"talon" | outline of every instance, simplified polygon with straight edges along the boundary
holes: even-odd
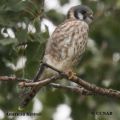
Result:
[[[66,72],[65,70],[65,74],[69,77],[67,78],[70,79],[71,80],[72,78],[73,80],[76,75],[76,73],[75,73],[71,70],[67,70]]]

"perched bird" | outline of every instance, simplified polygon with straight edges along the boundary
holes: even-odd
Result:
[[[66,19],[63,23],[57,26],[57,27],[49,39],[48,39],[46,47],[45,52],[43,59],[44,62],[58,69],[58,70],[65,71],[69,69],[71,69],[76,65],[79,60],[79,59],[84,52],[86,48],[88,36],[89,24],[92,22],[93,18],[93,14],[92,10],[88,7],[84,5],[77,5],[79,6],[74,6],[68,11]],[[55,74],[57,73],[49,68],[44,68],[43,65],[40,69],[40,71],[34,79],[34,81],[37,81],[38,79],[42,80],[49,77],[50,76]],[[40,88],[41,87],[32,87],[30,91],[22,100],[20,106],[20,108],[24,108],[31,100],[36,94]]]

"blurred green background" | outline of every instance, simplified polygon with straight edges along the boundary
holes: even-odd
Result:
[[[44,53],[45,44],[50,35],[49,26],[45,25],[42,31],[42,21],[46,19],[52,22],[56,26],[65,20],[65,15],[59,10],[53,9],[47,9],[48,4],[46,1],[44,6],[44,0],[0,0],[0,75],[11,76],[15,76],[23,78],[27,78],[32,79],[37,71],[40,61]],[[19,112],[17,108],[21,99],[19,97],[19,93],[21,90],[17,87],[17,83],[13,82],[0,82],[0,119],[5,120],[10,120],[8,119],[17,120],[81,120],[116,120],[120,119],[120,101],[111,97],[99,96],[81,96],[75,93],[58,89],[54,89],[47,87],[39,92],[36,97],[23,112],[36,112],[40,113],[40,116],[34,116],[27,118],[21,118],[8,116],[4,113],[9,112]],[[82,78],[90,82],[102,87],[110,88],[120,90],[120,0],[80,0],[78,4],[85,4],[92,8],[94,12],[94,20],[90,27],[89,36],[88,47],[84,56],[77,67],[77,71]],[[112,116],[98,116],[90,114],[92,111],[109,112],[113,112]],[[72,0],[53,0],[58,2],[61,8],[67,6]],[[55,117],[59,111],[60,105],[65,107],[68,109],[62,109],[63,114],[59,114],[59,117]],[[67,118],[63,118],[64,114],[68,114]],[[35,108],[35,104],[39,108]],[[39,100],[41,101],[39,104]]]

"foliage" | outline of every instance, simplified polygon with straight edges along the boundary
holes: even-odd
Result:
[[[45,32],[41,31],[41,24],[42,18],[46,17],[50,20],[56,25],[60,24],[64,20],[65,16],[53,9],[45,12],[43,8],[43,0],[0,0],[0,55],[0,75],[14,76],[32,79],[37,71],[39,64],[42,59],[44,52],[45,44],[49,36],[49,32],[46,26]],[[90,27],[90,38],[87,51],[77,67],[77,71],[83,79],[100,86],[112,88],[120,90],[120,35],[120,27],[119,23],[120,19],[120,0],[101,0],[97,1],[93,0],[81,0],[82,3],[87,5],[91,7],[94,11],[95,16],[94,21]],[[38,97],[43,104],[43,110],[41,116],[35,119],[40,119],[45,120],[52,119],[52,116],[56,109],[59,104],[65,103],[69,105],[72,110],[71,117],[75,120],[91,120],[95,119],[93,115],[91,115],[91,111],[110,111],[114,114],[112,118],[108,117],[107,120],[110,119],[120,119],[120,115],[115,113],[120,112],[118,106],[120,107],[119,101],[113,98],[109,98],[102,96],[80,96],[77,94],[56,89],[46,88],[46,90],[41,90]],[[10,82],[12,83],[3,82],[5,83],[0,83],[0,107],[4,112],[11,111],[18,112],[17,108],[19,104],[20,99],[18,97],[19,90],[16,86],[16,83]],[[21,67],[22,68],[17,67],[18,62],[21,57],[23,57],[26,59],[25,66]],[[69,0],[59,0],[61,6],[63,6],[69,2]],[[32,111],[33,103],[31,103],[24,112],[28,111]],[[11,30],[14,35],[13,36],[9,33]],[[7,115],[4,119],[5,120],[9,119]]]

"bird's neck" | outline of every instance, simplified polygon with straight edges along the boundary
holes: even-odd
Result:
[[[67,15],[67,19],[76,19],[74,15],[74,12],[71,10],[73,9],[69,10],[68,14]]]

